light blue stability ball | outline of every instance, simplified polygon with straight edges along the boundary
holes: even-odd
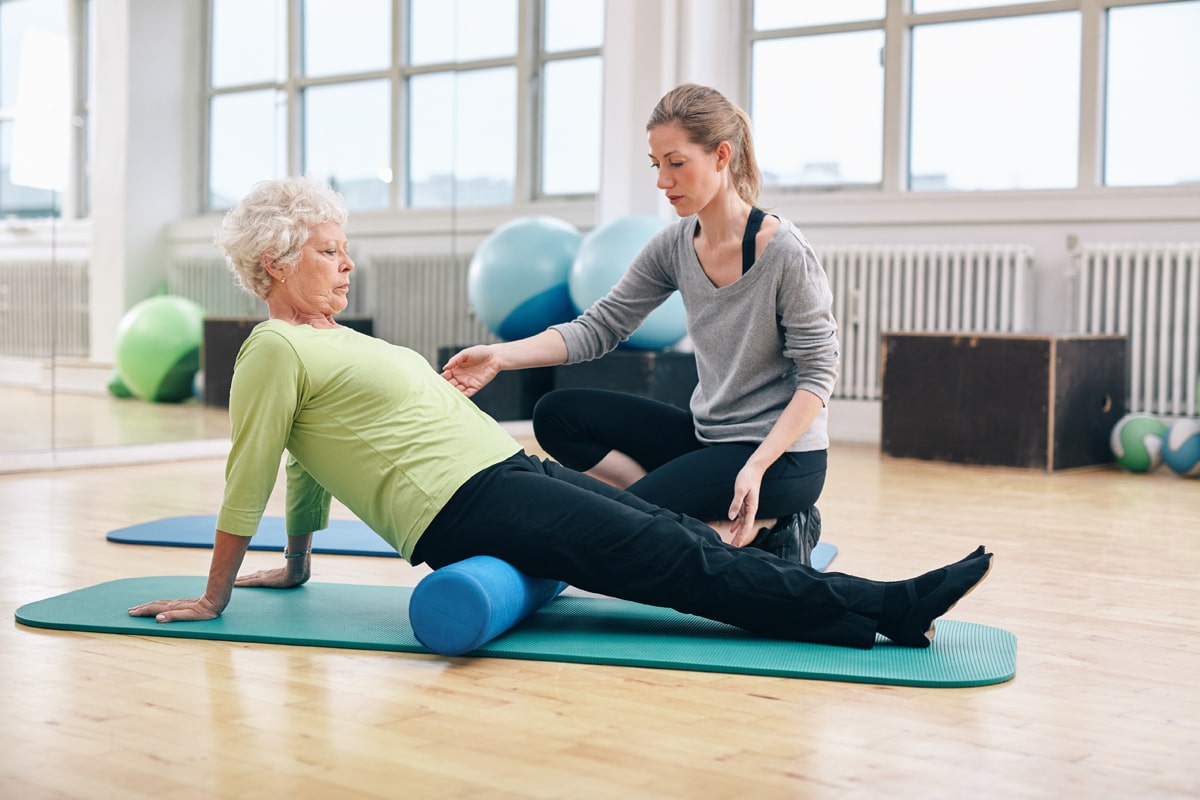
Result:
[[[551,325],[571,320],[576,316],[567,287],[567,277],[582,238],[581,233],[570,223],[548,216],[534,216],[515,219],[497,228],[480,245],[473,256],[468,269],[467,283],[468,299],[477,317],[490,331],[502,339],[513,340],[539,333]]]
[[[613,220],[596,228],[584,236],[570,271],[568,282],[571,300],[581,313],[610,291],[622,278],[632,261],[653,236],[669,224],[660,218],[648,215],[630,215]],[[661,349],[675,344],[686,335],[686,319],[684,305],[677,291],[650,314],[623,345],[627,347],[648,350]]]

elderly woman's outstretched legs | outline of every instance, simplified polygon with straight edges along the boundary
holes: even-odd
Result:
[[[823,573],[752,548],[737,548],[724,544],[706,524],[645,503],[636,497],[564,467],[520,453],[474,476],[458,491],[423,534],[413,555],[416,563],[427,562],[435,568],[479,554],[502,558],[530,576],[560,579],[580,589],[705,617],[773,637],[862,648],[872,647],[878,632],[901,646],[927,647],[934,621],[986,576],[992,557],[981,548],[962,560],[909,581],[881,582],[838,573]]]

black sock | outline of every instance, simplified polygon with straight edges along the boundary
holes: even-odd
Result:
[[[938,587],[945,578],[946,569],[942,568],[924,574],[914,579],[888,583],[885,587],[884,601],[879,623],[879,631],[887,636],[889,630],[894,630],[904,620],[916,602]],[[911,596],[908,588],[910,584],[914,590]]]
[[[940,569],[931,571],[911,580],[886,583],[877,631],[898,644],[911,647],[927,647],[934,620],[943,614],[968,592],[986,575],[991,563],[991,556],[981,547],[963,559]],[[920,608],[920,619],[911,616]]]

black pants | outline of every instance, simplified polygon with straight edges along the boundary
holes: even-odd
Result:
[[[412,561],[438,568],[479,554],[501,558],[530,576],[562,580],[583,590],[690,613],[773,637],[864,648],[873,646],[885,584],[838,573],[826,574],[753,548],[729,547],[704,523],[649,504],[632,495],[550,461],[543,461],[522,452],[475,475],[457,491],[418,541]]]
[[[588,471],[613,449],[634,459],[648,474],[626,490],[655,505],[708,521],[727,519],[736,476],[756,448],[758,443],[705,444],[696,439],[692,414],[675,406],[625,393],[593,389],[560,389],[542,396],[533,413],[534,432],[539,444],[558,462],[578,471]],[[761,483],[758,517],[762,519],[784,517],[814,506],[823,488],[827,466],[827,451],[787,452],[766,470]]]

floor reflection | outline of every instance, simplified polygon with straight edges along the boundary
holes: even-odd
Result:
[[[120,399],[108,395],[59,392],[53,394],[29,388],[0,387],[0,452],[17,452],[109,446],[141,445],[168,442],[218,439],[229,440],[230,428],[227,410],[207,407],[197,398],[181,403],[152,403],[136,399]]]

